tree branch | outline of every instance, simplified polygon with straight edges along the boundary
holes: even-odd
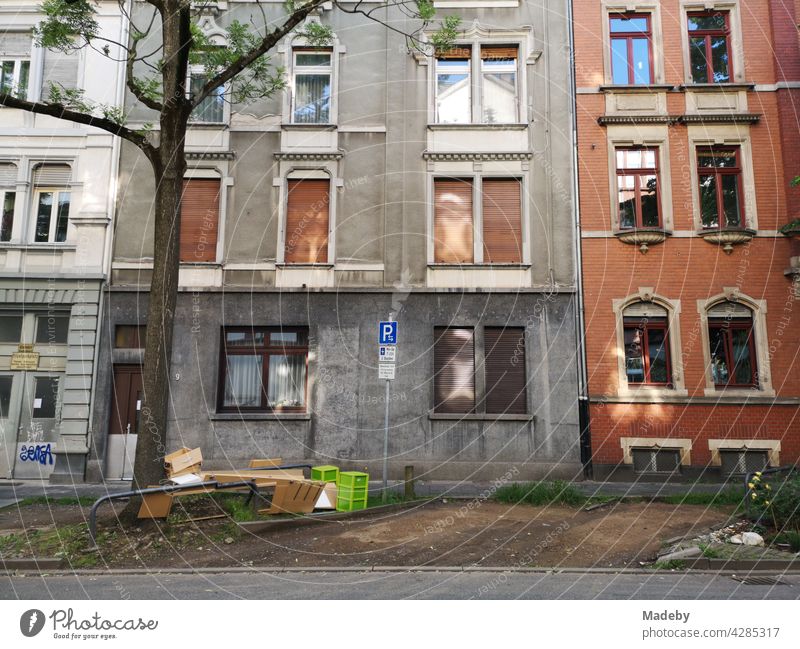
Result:
[[[147,96],[137,84],[134,74],[134,64],[136,60],[136,48],[135,46],[130,49],[126,64],[126,84],[128,88],[138,101],[147,107],[160,113],[163,109],[163,104],[154,98]]]
[[[304,20],[310,13],[328,0],[311,0],[298,9],[288,18],[284,24],[265,35],[260,44],[242,56],[207,82],[199,92],[191,98],[192,107],[196,107],[217,88],[222,86],[229,81],[270,50],[285,36]]]
[[[44,115],[102,129],[112,134],[127,140],[141,149],[151,159],[157,155],[157,148],[148,141],[145,135],[132,130],[109,119],[69,109],[60,104],[35,102],[20,99],[7,93],[0,93],[0,105],[23,110],[33,113]]]

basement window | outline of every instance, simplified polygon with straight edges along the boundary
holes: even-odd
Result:
[[[768,467],[769,461],[768,451],[756,450],[720,450],[721,470],[722,474],[726,476],[739,476],[760,471]]]
[[[676,449],[633,448],[631,452],[633,460],[634,473],[651,473],[668,474],[680,472],[680,451]]]

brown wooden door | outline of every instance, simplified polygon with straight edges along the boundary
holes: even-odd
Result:
[[[109,434],[136,434],[139,415],[141,408],[142,382],[141,365],[115,365],[113,376],[112,408],[109,429]]]

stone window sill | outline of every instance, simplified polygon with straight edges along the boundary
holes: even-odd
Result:
[[[626,85],[609,84],[607,85],[601,85],[599,89],[603,92],[616,93],[647,93],[666,92],[674,90],[674,86],[670,84],[656,84]]]
[[[517,123],[498,123],[496,124],[484,123],[428,123],[428,130],[471,130],[475,131],[488,130],[524,130],[528,128],[528,123],[519,122]]]
[[[478,413],[466,413],[462,414],[454,413],[439,413],[429,412],[429,420],[456,421],[513,421],[528,422],[534,419],[533,415],[525,414],[500,414]]]
[[[523,270],[531,268],[531,264],[523,263],[487,263],[483,264],[473,263],[456,264],[436,263],[429,263],[428,268],[434,269],[457,270],[490,270],[521,269]]]
[[[678,86],[678,90],[683,91],[703,92],[726,91],[731,91],[750,90],[754,89],[755,84],[751,82],[733,82],[729,83],[689,83]]]
[[[309,421],[311,417],[310,413],[288,413],[266,412],[254,412],[230,413],[226,412],[224,413],[213,413],[209,414],[209,421]]]

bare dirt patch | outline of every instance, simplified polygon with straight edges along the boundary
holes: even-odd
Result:
[[[616,504],[590,512],[563,506],[534,506],[481,502],[471,508],[459,501],[434,501],[412,508],[350,521],[326,521],[295,528],[284,528],[254,533],[243,531],[228,518],[124,530],[117,526],[110,507],[100,516],[99,552],[85,554],[87,507],[34,505],[0,511],[0,557],[39,556],[61,546],[68,565],[76,567],[126,567],[149,568],[257,566],[265,567],[419,565],[444,566],[498,566],[625,567],[652,560],[665,539],[684,534],[701,533],[728,520],[733,508],[646,502]],[[52,541],[52,526],[72,531]],[[8,533],[27,529],[26,535]]]

